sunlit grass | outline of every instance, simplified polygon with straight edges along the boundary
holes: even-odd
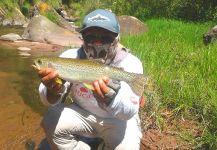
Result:
[[[149,27],[149,31],[143,35],[126,37],[122,37],[122,43],[133,50],[132,52],[139,56],[143,62],[145,73],[151,76],[159,89],[158,92],[161,102],[161,107],[164,107],[183,112],[185,116],[189,115],[197,117],[206,128],[207,129],[204,133],[204,137],[203,141],[211,144],[215,143],[217,120],[217,47],[217,43],[205,47],[202,40],[202,35],[213,25],[209,23],[204,24],[186,23],[180,21],[168,20],[164,19],[158,20],[153,19],[146,22]]]

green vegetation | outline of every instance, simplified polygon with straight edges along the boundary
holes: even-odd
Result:
[[[143,34],[145,35],[125,37],[122,38],[122,43],[130,48],[143,60],[145,72],[153,78],[158,88],[158,93],[161,103],[160,107],[170,109],[179,116],[183,115],[185,119],[192,116],[199,121],[204,128],[202,135],[203,139],[193,139],[199,144],[207,144],[213,148],[217,148],[217,143],[216,139],[217,135],[216,129],[217,125],[217,72],[216,68],[217,64],[217,45],[215,44],[206,47],[202,42],[202,34],[212,25],[211,23],[203,24],[186,23],[179,21],[163,19],[151,19],[146,22],[150,28],[149,32]]]
[[[14,7],[14,6],[19,4],[17,3],[18,1],[19,0],[14,1],[10,0],[3,0],[5,1],[0,1],[0,7],[5,7],[3,8],[9,9],[10,7],[10,9]]]
[[[116,13],[121,14],[127,14],[135,16],[141,19],[151,18],[156,17],[177,18],[185,20],[195,21],[216,20],[217,18],[217,1],[215,0],[138,0],[134,1],[124,0],[114,0],[112,5],[113,11],[114,9]]]
[[[132,15],[143,20],[149,18],[157,17],[158,19],[159,17],[168,18],[179,19],[191,21],[209,21],[211,20],[216,21],[217,19],[217,1],[215,0],[159,0],[136,0],[132,1],[128,0],[79,0],[81,1],[75,0],[63,0],[63,3],[67,5],[69,8],[74,9],[75,13],[79,14],[79,17],[83,16],[83,14],[95,8],[101,8],[112,9],[116,14],[121,15]],[[80,7],[80,9],[76,9],[76,7]]]
[[[39,3],[44,2],[55,8],[64,5],[68,8],[73,10],[72,15],[77,14],[81,17],[87,12],[95,8],[104,8],[111,9],[117,14],[133,15],[141,19],[144,19],[156,17],[172,18],[179,19],[194,21],[205,21],[209,20],[217,21],[217,1],[215,0],[157,0],[138,0],[134,1],[124,0],[70,0],[14,0],[5,0],[0,2],[0,7],[6,7],[6,9],[12,9],[18,5],[22,8],[23,7],[30,9],[26,3],[30,4],[32,6]]]
[[[12,15],[13,10],[12,12],[12,10],[19,5],[18,4],[16,1],[8,0],[3,0],[5,1],[0,1],[0,16],[4,16],[11,17]]]
[[[58,23],[58,18],[53,11],[49,11],[41,13],[44,17],[45,16],[50,20],[55,23]]]

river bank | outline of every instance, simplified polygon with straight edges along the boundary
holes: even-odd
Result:
[[[64,50],[64,46],[53,44],[49,44],[45,43],[35,42],[24,40],[19,40],[14,42],[10,41],[0,40],[0,45],[4,47],[17,49],[17,48],[22,47],[26,47],[30,48],[33,52],[39,51],[38,52],[42,51],[40,52],[55,52],[59,51]]]
[[[0,125],[0,145],[1,149],[12,149],[23,150],[33,146],[33,144],[36,148],[44,137],[44,133],[40,125],[43,113],[46,109],[38,100],[37,88],[40,81],[38,80],[36,74],[35,76],[32,69],[30,66],[30,59],[23,58],[19,56],[17,52],[18,50],[5,41],[1,41],[0,44],[0,105],[2,106],[0,112],[0,122],[2,122]]]

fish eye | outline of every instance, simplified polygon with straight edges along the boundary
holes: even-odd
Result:
[[[42,61],[40,60],[36,61],[39,63],[37,64],[42,64]]]

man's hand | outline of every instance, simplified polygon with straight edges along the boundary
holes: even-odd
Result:
[[[94,92],[102,98],[108,98],[112,99],[117,93],[120,88],[120,82],[118,81],[114,81],[110,79],[107,77],[103,77],[102,79],[98,80],[97,80],[93,82]]]
[[[105,77],[104,77],[101,79],[97,80],[93,82],[94,92],[100,96],[101,98],[105,98],[105,94],[107,94],[108,93],[110,89],[107,85],[109,81],[109,78]]]
[[[62,90],[63,87],[61,83],[56,82],[58,78],[59,75],[58,74],[54,69],[50,68],[44,68],[46,69],[42,69],[38,71],[38,74],[41,79],[41,82],[46,86],[48,90],[54,94],[57,94],[63,91]]]
[[[97,99],[99,106],[103,108],[107,107],[111,102],[117,94],[119,89],[120,89],[120,82],[118,81],[113,81],[110,79],[106,77],[103,77],[102,79],[94,81],[93,83],[94,91],[93,89],[94,94]]]

